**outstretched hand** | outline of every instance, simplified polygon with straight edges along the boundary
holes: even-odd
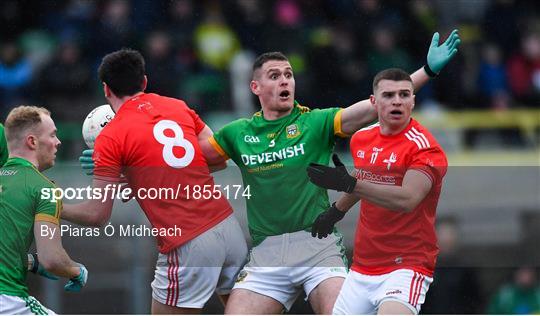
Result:
[[[457,29],[454,29],[446,41],[439,46],[440,36],[438,32],[434,33],[432,39],[428,52],[427,57],[427,65],[435,74],[439,74],[439,73],[453,57],[457,54],[459,46],[461,42]]]
[[[68,292],[79,292],[86,284],[88,277],[88,271],[84,265],[80,264],[79,265],[79,274],[76,276],[70,279],[64,287],[64,290]]]
[[[94,162],[92,158],[94,150],[92,149],[85,149],[87,150],[83,150],[82,154],[79,158],[79,161],[81,165],[81,167],[87,175],[93,175],[94,167]]]

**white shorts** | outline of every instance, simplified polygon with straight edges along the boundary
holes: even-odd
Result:
[[[231,215],[217,225],[167,254],[160,253],[157,261],[154,279],[151,285],[153,290],[152,297],[159,302],[166,305],[187,308],[202,308],[215,291],[219,295],[228,294],[232,288],[237,275],[247,258],[247,245],[242,230],[235,217]]]
[[[234,289],[246,289],[272,298],[280,302],[288,311],[301,292],[305,291],[307,300],[312,290],[323,281],[329,278],[336,277],[346,278],[347,272],[347,261],[341,235],[336,233],[330,235],[326,238],[320,239],[312,237],[310,232],[300,231],[297,232],[268,237],[260,244],[251,250],[249,261],[238,276]]]
[[[14,296],[10,295],[0,294],[0,314],[3,315],[21,315],[19,314],[27,315],[31,314],[36,315],[46,315],[48,314],[55,315],[56,313],[49,309],[43,306],[38,300],[31,296],[25,297]]]
[[[387,274],[379,275],[366,275],[351,270],[344,283],[336,302],[332,313],[338,315],[363,314],[376,314],[381,304],[386,301],[396,301],[408,307],[414,314],[418,314],[421,306],[424,302],[426,294],[433,279],[423,274],[407,269],[399,269]]]

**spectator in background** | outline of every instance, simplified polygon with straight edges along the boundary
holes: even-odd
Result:
[[[78,111],[82,108],[75,106],[84,104],[85,108],[88,106],[87,100],[93,91],[93,78],[89,67],[82,58],[80,48],[76,42],[72,41],[66,41],[58,46],[55,55],[51,61],[43,67],[42,71],[37,75],[36,84],[39,90],[39,94],[44,97],[47,104],[51,104],[51,109],[59,119],[69,119],[77,115],[72,111]]]
[[[98,61],[101,56],[121,48],[130,46],[134,43],[136,32],[135,26],[132,20],[131,12],[132,8],[130,2],[123,0],[111,0],[104,2],[104,9],[99,14],[100,19],[95,26],[93,34],[93,46],[91,50],[94,60]]]
[[[499,47],[492,43],[488,43],[482,47],[482,55],[479,68],[478,77],[478,87],[483,99],[489,101],[487,105],[494,109],[507,109],[510,105],[509,91],[506,70],[502,57],[502,53]]]
[[[440,250],[434,275],[434,281],[429,290],[424,304],[422,307],[422,314],[477,314],[481,305],[479,285],[476,276],[477,272],[474,268],[467,267],[463,259],[460,242],[459,231],[456,220],[452,218],[439,219],[436,227],[439,249]]]
[[[73,0],[69,0],[62,5],[56,2],[48,1],[47,2],[51,8],[44,13],[42,18],[43,22],[42,29],[55,33],[59,38],[68,39],[76,39],[81,43],[86,43],[90,45],[89,41],[91,38],[92,24],[98,5],[97,1]],[[86,47],[86,49],[94,49],[91,47]]]
[[[509,84],[512,92],[517,99],[522,102],[532,104],[537,106],[540,99],[540,31],[534,30],[525,34],[521,40],[521,50],[512,56],[508,63]]]
[[[369,77],[374,77],[378,72],[391,67],[401,68],[407,71],[411,71],[412,65],[410,57],[406,51],[397,46],[395,34],[395,31],[386,25],[380,25],[379,27],[375,28],[372,34],[372,44],[373,46],[371,50],[368,54],[368,65],[370,74]]]
[[[13,38],[13,36],[23,31],[28,25],[29,21],[28,17],[31,16],[31,12],[29,12],[25,6],[25,2],[16,0],[9,0],[5,1],[0,1],[0,25],[2,26],[0,29],[0,35],[3,41],[7,38]]]
[[[229,87],[227,72],[232,58],[240,51],[241,47],[237,36],[231,28],[226,24],[219,1],[209,1],[204,8],[203,19],[194,30],[193,38],[197,61],[195,66],[185,79],[183,83],[182,94],[188,102],[195,105],[198,112],[203,113],[209,109],[216,110],[229,110],[231,106],[230,104]]]
[[[220,71],[225,70],[228,66],[231,59],[240,50],[240,44],[237,36],[234,32],[225,22],[219,2],[213,1],[208,4],[205,9],[203,21],[195,28],[194,39],[198,57],[203,64],[215,70]]]
[[[402,28],[404,25],[403,15],[400,9],[403,8],[401,2],[394,2],[395,5],[389,6],[385,5],[379,0],[359,0],[350,2],[352,7],[349,10],[349,20],[354,31],[357,36],[357,41],[360,51],[369,51],[372,47],[368,37],[371,35],[382,25],[395,30]],[[372,91],[370,86],[368,91]]]
[[[365,63],[361,57],[355,37],[351,30],[342,25],[332,27],[328,29],[328,42],[322,41],[314,45],[308,59],[311,65],[318,65],[312,69],[313,91],[326,91],[321,95],[304,101],[313,104],[318,107],[325,105],[328,106],[333,106],[337,104],[353,104],[357,97],[358,91],[368,90],[370,84]],[[327,57],[332,55],[332,59]],[[339,63],[334,62],[339,59]]]
[[[305,39],[305,29],[304,18],[301,6],[296,0],[279,0],[274,3],[273,12],[273,30],[271,31],[267,30],[265,36],[266,50],[278,47],[286,51],[299,50],[303,48],[302,45]]]
[[[172,40],[177,46],[183,50],[192,46],[192,37],[195,28],[198,22],[198,18],[199,14],[194,6],[193,0],[174,0],[170,2],[167,12],[167,16],[157,24],[163,29],[167,29],[173,31],[173,33],[169,35],[172,36]]]
[[[489,304],[487,313],[491,314],[540,314],[540,286],[538,282],[538,278],[537,271],[531,267],[522,267],[517,269],[514,274],[513,282],[502,286],[502,288],[498,291]]]
[[[296,86],[296,90],[299,95],[309,95],[312,90],[310,83],[309,77],[311,73],[308,62],[306,58],[307,44],[307,35],[310,31],[310,27],[306,25],[302,6],[300,2],[296,0],[276,0],[273,4],[271,20],[272,27],[265,30],[263,40],[267,51],[275,50],[277,46],[278,48],[287,54],[289,60],[291,65],[295,70]]]
[[[252,51],[254,53],[264,51],[265,47],[265,43],[263,39],[268,21],[268,2],[264,1],[242,0],[235,0],[233,5],[228,5],[225,9],[226,15],[230,18],[229,21],[232,26],[239,37],[243,47]]]
[[[197,58],[193,44],[193,34],[198,21],[199,14],[198,7],[194,4],[192,0],[174,0],[169,3],[167,11],[168,15],[158,23],[160,29],[172,31],[168,34],[173,55],[174,67],[176,72],[182,80],[178,82],[178,86],[175,93],[183,90],[183,84],[193,73],[197,71]],[[190,99],[189,96],[181,94],[192,104],[200,104],[196,100]]]
[[[405,21],[401,26],[401,32],[406,32],[406,34],[415,34],[415,36],[406,36],[406,45],[404,45],[416,60],[422,61],[424,56],[422,39],[429,36],[433,31],[437,29],[437,15],[435,11],[435,6],[434,2],[427,0],[415,0],[407,2],[408,6],[406,11],[408,14]]]
[[[496,0],[494,1],[490,1],[490,5],[485,12],[481,23],[483,34],[488,42],[496,43],[502,50],[503,58],[507,59],[509,54],[513,51],[516,45],[519,41],[520,30],[518,22],[520,10],[515,8],[520,6],[515,0]]]
[[[148,90],[154,93],[175,97],[179,94],[179,78],[172,52],[172,44],[169,34],[164,31],[157,31],[148,35],[145,40],[145,45],[146,67],[148,76],[151,79],[148,85]]]
[[[21,53],[15,42],[5,42],[0,47],[0,116],[7,114],[7,110],[16,103],[22,103],[27,96],[34,70],[32,65]]]

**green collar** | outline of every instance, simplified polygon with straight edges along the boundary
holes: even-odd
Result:
[[[4,167],[14,166],[18,166],[16,165],[31,167],[35,169],[35,166],[29,161],[23,158],[19,157],[10,157],[6,162],[4,165]]]

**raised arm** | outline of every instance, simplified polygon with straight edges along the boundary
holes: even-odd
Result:
[[[439,45],[439,33],[434,33],[427,55],[426,61],[426,65],[414,72],[411,77],[416,92],[428,82],[430,78],[436,77],[440,72],[457,53],[457,47],[460,45],[461,41],[457,30],[454,30],[443,44]],[[346,134],[352,134],[377,118],[377,114],[369,99],[358,102],[344,109],[342,113],[342,131]]]

